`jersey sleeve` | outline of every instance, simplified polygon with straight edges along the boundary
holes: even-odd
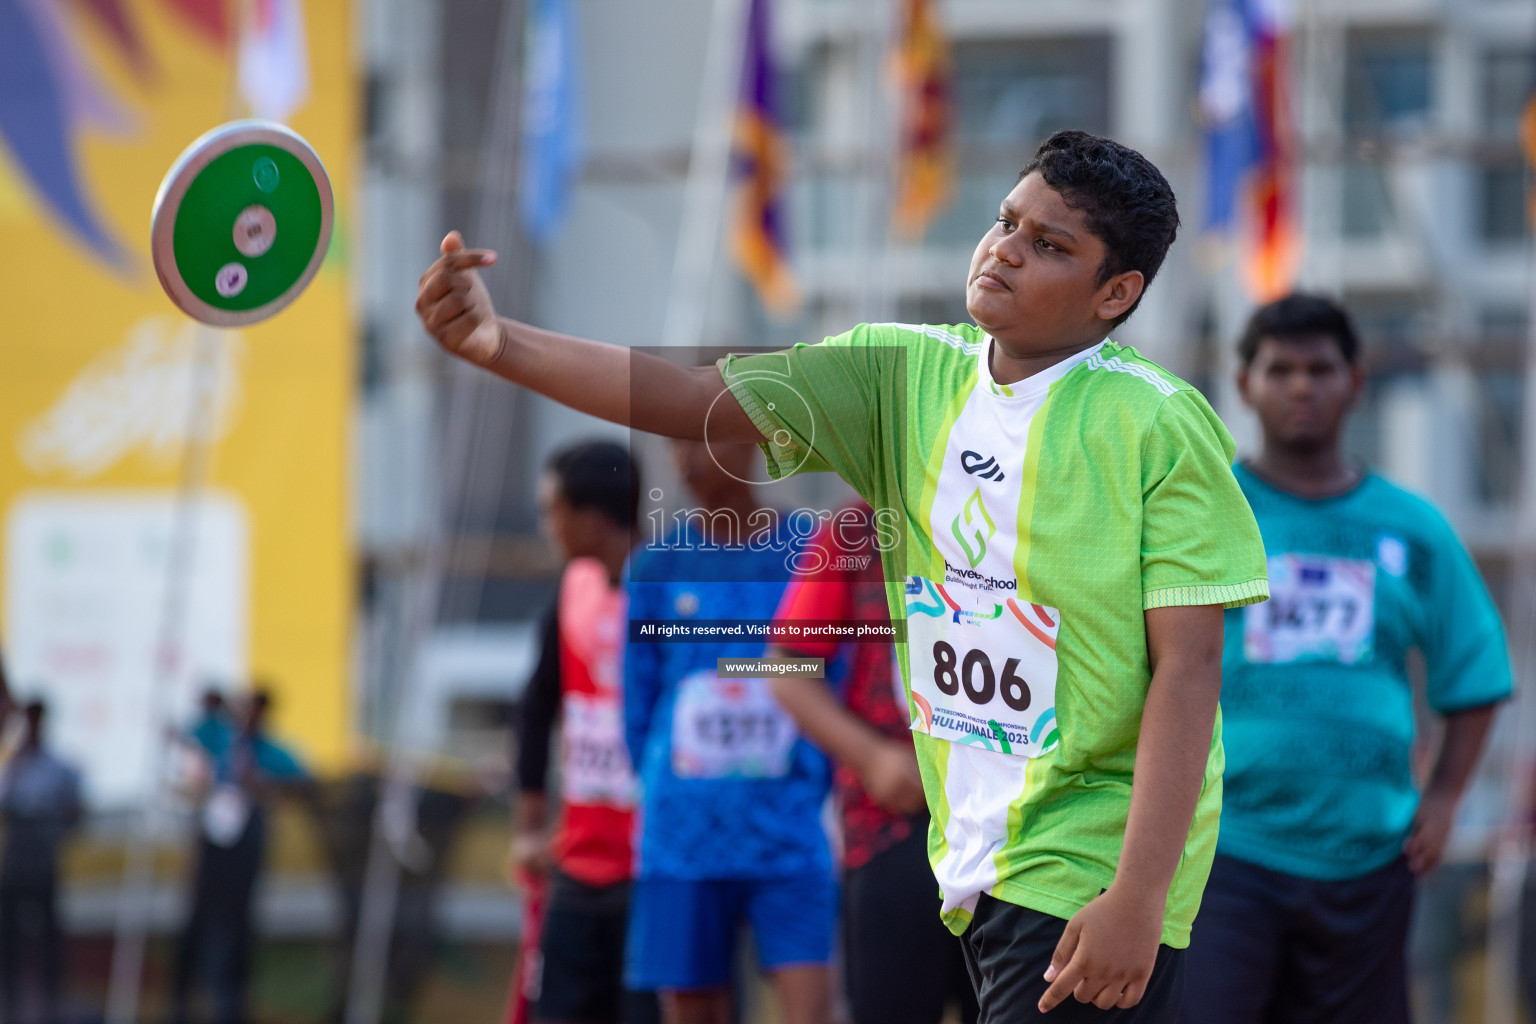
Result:
[[[1426,698],[1436,712],[1448,714],[1508,699],[1514,688],[1505,634],[1497,609],[1473,561],[1449,525],[1435,512],[1436,524],[1432,535],[1435,548],[1430,577],[1430,606],[1425,609],[1425,635],[1421,640],[1426,663]]]
[[[884,408],[882,398],[906,356],[901,344],[866,325],[814,345],[798,344],[787,350],[746,356],[730,355],[717,362],[724,383],[765,438],[760,444],[766,457],[770,477],[778,481],[799,472],[834,471],[867,498],[873,489],[882,445],[900,443],[898,410]]]
[[[821,528],[801,555],[802,561],[808,570],[797,574],[786,588],[775,616],[775,622],[803,620],[831,621],[852,619],[852,596],[851,583],[845,571],[830,569],[837,549],[832,527],[829,523]],[[836,653],[840,642],[834,638],[818,638],[795,641],[780,641],[779,646],[798,655],[827,658]]]
[[[546,790],[553,727],[560,711],[561,689],[559,654],[558,598],[546,611],[540,624],[540,657],[525,689],[519,722],[516,770],[520,791],[541,793]]]
[[[1255,517],[1230,468],[1236,445],[1206,400],[1194,391],[1178,391],[1163,401],[1142,443],[1143,509],[1141,567],[1144,610],[1162,607],[1218,604],[1228,608],[1260,602],[1269,596],[1264,547]]]

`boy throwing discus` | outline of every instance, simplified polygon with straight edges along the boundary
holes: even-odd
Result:
[[[1166,179],[1140,154],[1109,140],[1070,130],[1048,138],[1025,167],[972,257],[965,292],[974,326],[861,325],[824,342],[687,369],[627,349],[570,338],[497,317],[476,270],[495,259],[451,234],[420,284],[417,311],[445,350],[580,410],[642,430],[683,438],[760,442],[775,478],[801,470],[836,470],[878,511],[892,510],[899,542],[882,551],[892,613],[907,629],[899,652],[931,825],[928,845],[947,925],[962,938],[983,1021],[1175,1021],[1182,993],[1183,953],[1215,850],[1222,764],[1218,710],[1224,610],[1267,597],[1264,550],[1251,512],[1231,472],[1234,443],[1197,391],[1107,335],[1132,314],[1175,237],[1179,217]]]

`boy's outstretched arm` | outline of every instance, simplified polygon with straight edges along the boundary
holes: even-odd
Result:
[[[1159,608],[1144,612],[1152,673],[1140,728],[1126,834],[1114,881],[1109,888],[1070,919],[1045,976],[1050,985],[1038,1006],[1044,1013],[1070,996],[1104,1009],[1137,1005],[1150,978],[1160,942],[1169,888],[1186,843],[1202,785],[1220,693],[1224,609],[1215,605]]]
[[[455,230],[442,241],[441,255],[419,280],[416,310],[425,328],[446,351],[570,407],[624,426],[671,437],[704,441],[707,421],[708,440],[723,442],[758,442],[763,438],[734,397],[726,391],[715,366],[681,367],[655,356],[612,345],[557,334],[498,316],[477,269],[495,263],[494,251],[464,248],[462,237]],[[593,276],[600,279],[602,271],[594,267]]]

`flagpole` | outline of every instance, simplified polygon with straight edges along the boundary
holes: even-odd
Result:
[[[133,1024],[137,1020],[141,994],[147,932],[153,908],[156,845],[162,834],[165,816],[163,779],[165,764],[164,729],[169,718],[165,705],[167,693],[186,657],[185,633],[196,554],[199,500],[207,478],[220,355],[221,336],[212,328],[198,325],[189,373],[189,394],[185,444],[165,573],[158,630],[145,717],[148,736],[147,783],[149,788],[143,812],[131,823],[118,899],[105,1018],[108,1024]]]
[[[746,0],[712,0],[711,14],[673,268],[661,341],[666,346],[697,347],[702,337],[729,176],[732,122],[731,113],[736,91],[733,86],[741,74]]]
[[[221,346],[220,331],[198,324],[189,372],[189,391],[186,432],[170,543],[146,711],[148,791],[143,812],[130,825],[119,891],[104,1019],[109,1024],[135,1024],[140,1010],[147,936],[153,910],[156,846],[163,829],[169,794],[164,790],[165,750],[163,735],[169,716],[163,704],[185,650],[185,628],[195,564],[199,502],[208,473]],[[224,101],[226,120],[241,110],[239,48],[248,19],[247,0],[238,0],[230,6],[225,58],[228,71]]]

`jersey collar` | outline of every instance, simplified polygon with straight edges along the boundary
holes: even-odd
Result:
[[[1098,353],[1108,343],[1107,339],[1062,360],[1028,377],[1009,385],[998,384],[990,372],[990,351],[995,340],[989,335],[984,335],[984,343],[979,346],[978,380],[992,397],[1003,402],[1021,402],[1037,399],[1056,382],[1064,377],[1076,367]]]

